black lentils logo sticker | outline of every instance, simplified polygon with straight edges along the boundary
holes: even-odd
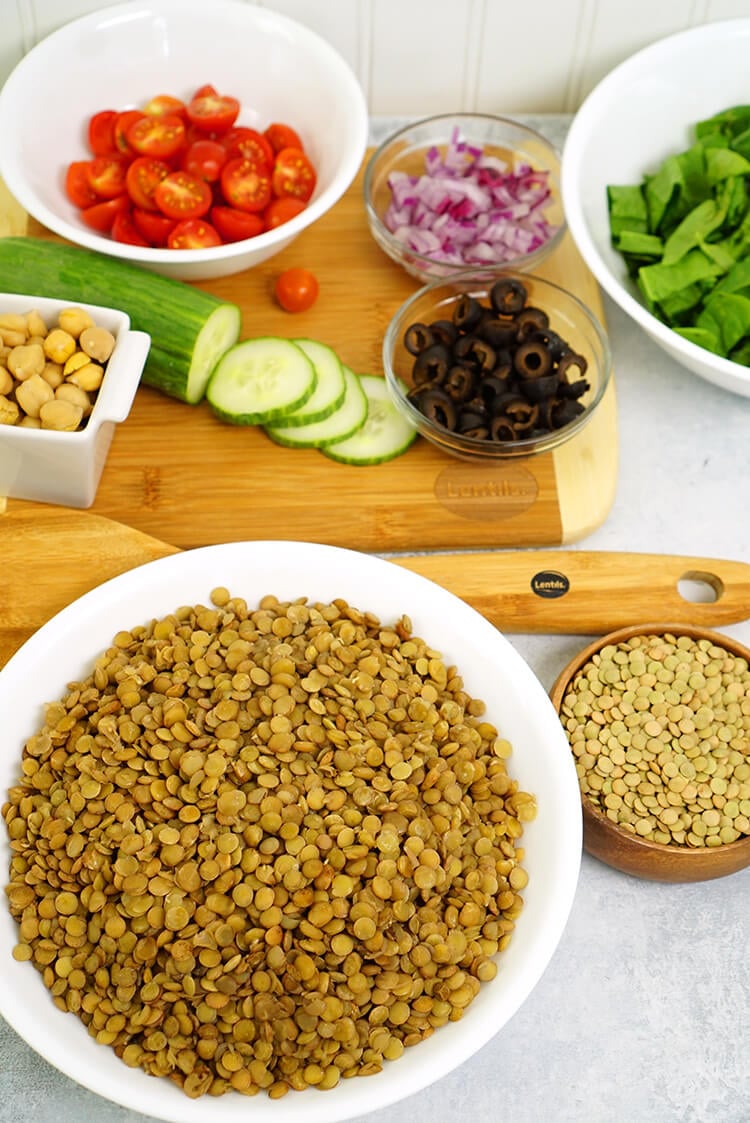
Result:
[[[530,583],[531,590],[538,596],[547,599],[559,598],[567,593],[570,587],[569,579],[563,574],[553,571],[540,571],[533,576]]]

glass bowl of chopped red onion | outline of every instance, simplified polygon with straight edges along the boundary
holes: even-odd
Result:
[[[490,461],[521,457],[553,450],[576,435],[592,419],[611,381],[612,361],[608,337],[597,317],[580,299],[558,285],[535,274],[512,270],[497,270],[479,279],[470,271],[433,282],[421,288],[400,307],[388,325],[383,344],[383,364],[389,390],[396,405],[421,435],[445,452],[465,460]]]
[[[561,243],[566,230],[560,191],[560,157],[553,145],[536,131],[510,119],[492,115],[459,113],[425,118],[396,131],[375,150],[366,167],[364,179],[365,208],[372,236],[381,248],[412,275],[425,282],[469,270],[494,268],[533,269]]]

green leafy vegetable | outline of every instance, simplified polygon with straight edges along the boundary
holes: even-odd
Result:
[[[607,185],[607,199],[612,247],[620,252],[651,313],[684,337],[707,350],[750,366],[750,104],[728,108],[694,125],[694,142],[684,152],[671,154],[638,185]]]

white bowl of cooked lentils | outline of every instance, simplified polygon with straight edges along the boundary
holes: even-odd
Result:
[[[75,1081],[130,1110],[181,1123],[232,1121],[335,1123],[387,1106],[426,1087],[468,1059],[504,1027],[536,985],[556,950],[572,904],[580,865],[582,817],[575,767],[554,708],[534,674],[503,636],[471,607],[433,583],[379,558],[330,546],[292,542],[248,542],[202,548],[153,562],[107,582],[66,608],[30,639],[0,672],[0,710],[4,715],[0,857],[8,888],[0,925],[0,1013],[31,1046]]]
[[[583,812],[585,849],[603,862],[633,876],[664,882],[702,881],[733,874],[750,864],[750,650],[733,638],[708,629],[689,625],[645,624],[618,629],[586,646],[560,673],[550,693],[576,762]]]

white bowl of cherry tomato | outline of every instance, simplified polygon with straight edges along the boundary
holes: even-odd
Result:
[[[214,0],[210,6],[195,0],[132,0],[71,21],[38,43],[17,65],[0,92],[0,174],[14,196],[38,223],[73,243],[188,281],[238,273],[275,255],[334,205],[349,186],[363,161],[367,138],[367,107],[353,71],[330,44],[308,28],[276,12],[236,0]]]

